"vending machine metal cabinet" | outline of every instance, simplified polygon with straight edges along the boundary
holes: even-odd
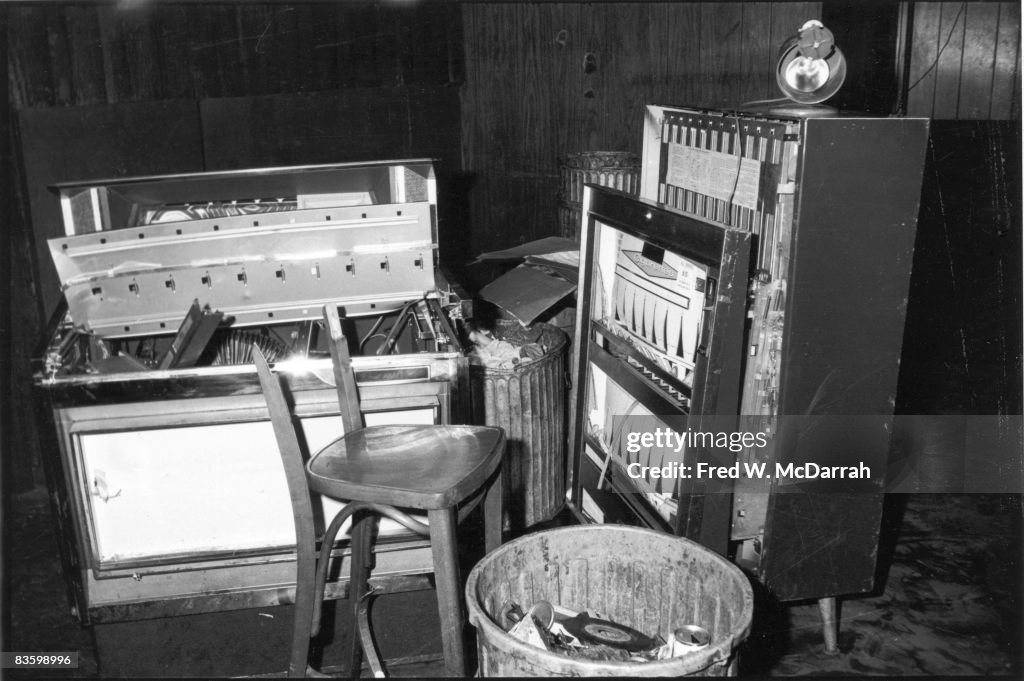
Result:
[[[674,529],[730,556],[758,577],[780,601],[864,593],[873,588],[886,468],[929,121],[910,118],[875,118],[837,114],[818,107],[745,111],[714,111],[649,105],[644,116],[641,195],[662,210],[678,212],[706,228],[751,236],[750,266],[731,303],[746,308],[739,353],[718,359],[720,367],[738,372],[737,390],[720,393],[714,413],[737,415],[736,432],[764,435],[764,442],[732,453],[731,464],[743,471],[719,488],[730,501],[703,505],[700,523],[677,523]],[[787,475],[805,464],[865,467],[871,474],[848,485]],[[684,253],[695,236],[678,228],[665,235],[664,252]],[[583,320],[600,318],[593,297],[584,303]],[[693,482],[680,478],[673,493],[681,499]],[[628,406],[641,392],[627,388],[619,401]],[[594,191],[590,210],[603,198]],[[584,322],[581,341],[590,344]],[[625,247],[619,261],[630,263]],[[590,282],[581,276],[581,293]],[[761,469],[768,475],[745,474]]]
[[[320,332],[323,305],[337,305],[347,325],[366,423],[463,423],[469,375],[457,328],[462,302],[437,270],[436,190],[431,160],[404,160],[123,179],[55,186],[63,207],[66,235],[49,242],[66,301],[49,325],[33,374],[56,443],[46,463],[60,528],[64,562],[78,615],[86,622],[104,622],[288,603],[294,595],[294,530],[286,482],[251,355],[257,345],[286,378],[308,451],[315,451],[343,433],[326,339]],[[430,571],[429,545],[384,522],[377,557],[379,573],[412,574]],[[331,518],[338,504],[324,499],[323,515]],[[343,579],[328,588],[338,598],[346,588]]]

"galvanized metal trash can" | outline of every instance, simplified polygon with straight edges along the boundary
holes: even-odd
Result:
[[[529,328],[540,331],[540,343],[546,350],[543,356],[507,369],[470,364],[473,420],[476,424],[499,426],[505,430],[507,441],[503,467],[504,503],[511,529],[520,530],[551,519],[564,507],[566,490],[566,403],[567,381],[566,359],[567,335],[550,324],[538,323]],[[518,322],[505,322],[498,325],[493,333],[497,339],[505,339]]]
[[[471,571],[466,588],[469,621],[476,629],[480,676],[735,676],[738,668],[738,647],[750,633],[754,597],[748,579],[738,568],[710,550],[690,540],[641,528],[605,525],[592,525],[537,532],[505,544],[483,558]],[[515,602],[524,609],[541,600],[575,611],[599,612],[606,618],[651,636],[656,634],[667,640],[673,631],[693,624],[709,631],[711,638],[708,646],[675,658],[649,662],[591,661],[537,648],[506,633],[495,621],[505,604]]]

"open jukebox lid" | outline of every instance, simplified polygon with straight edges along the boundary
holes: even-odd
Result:
[[[431,160],[418,159],[127,178],[59,184],[50,188],[60,195],[66,236],[48,241],[74,327],[107,339],[173,331],[195,300],[201,308],[220,312],[235,326],[318,319],[323,303],[341,301],[348,316],[375,313],[427,295],[437,287],[436,184]]]

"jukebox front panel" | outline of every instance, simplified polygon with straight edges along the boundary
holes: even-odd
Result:
[[[273,601],[275,590],[294,588],[294,529],[283,469],[261,395],[249,393],[226,397],[200,397],[182,400],[70,407],[57,410],[63,462],[80,555],[86,602],[84,616],[94,620],[133,618],[170,608],[170,599],[181,603],[211,598],[210,583],[223,592],[209,607],[225,609]],[[446,380],[362,386],[362,405],[368,423],[434,423],[446,420],[450,412],[450,385]],[[293,391],[305,448],[314,452],[343,433],[334,389]],[[408,573],[429,571],[432,562],[417,538],[387,519],[380,524],[380,540],[389,546],[385,570]],[[321,498],[323,517],[330,518],[340,507],[340,502]],[[234,583],[223,582],[229,574]]]
[[[574,483],[571,501],[587,521],[640,523],[724,546],[728,519],[706,504],[704,483],[679,476],[659,477],[660,470],[682,470],[713,458],[709,447],[642,444],[632,438],[655,435],[658,430],[699,430],[711,415],[734,412],[738,393],[743,291],[748,264],[750,234],[685,217],[678,211],[598,187],[587,187],[581,252],[580,293],[582,314],[578,315],[579,391],[574,452]]]
[[[294,546],[295,540],[290,501],[270,423],[263,421],[100,432],[88,432],[80,421],[75,436],[76,467],[83,472],[80,493],[87,494],[85,508],[91,542],[92,564],[100,571],[114,567],[138,566],[187,555],[194,558],[213,557],[227,553]],[[343,433],[340,416],[307,417],[300,421],[307,448],[316,452]],[[367,423],[436,423],[436,405],[428,401],[422,409],[367,414]],[[323,498],[323,516],[332,517],[343,504]],[[383,521],[380,533],[385,537],[397,527]]]

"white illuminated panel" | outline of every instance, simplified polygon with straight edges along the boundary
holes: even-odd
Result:
[[[614,465],[621,469],[619,475],[626,475],[631,464],[658,468],[684,464],[686,451],[681,445],[677,452],[672,446],[635,446],[635,451],[630,451],[628,432],[637,427],[639,433],[652,432],[659,428],[667,430],[668,426],[657,416],[621,387],[596,365],[591,365],[588,387],[588,413],[587,432],[601,447],[603,451],[595,451],[588,443],[583,450],[599,469]],[[637,491],[641,492],[664,519],[670,522],[676,511],[675,481],[641,475],[630,478]]]
[[[708,268],[676,253],[655,247],[634,236],[599,222],[598,247],[595,253],[595,278],[593,286],[592,318],[600,321],[665,370],[687,383],[695,364],[697,346],[703,321],[705,289],[708,277]]]
[[[271,423],[266,421],[81,434],[79,440],[81,460],[89,489],[90,523],[96,557],[99,564],[165,556],[195,554],[293,545],[295,541],[293,518],[286,481]],[[339,415],[303,418],[302,427],[310,451],[317,451],[344,432]],[[396,423],[434,424],[433,408],[366,414],[367,424]],[[324,500],[324,515],[329,519],[342,505],[336,501]],[[388,521],[381,523],[381,534],[393,533],[398,526]]]

